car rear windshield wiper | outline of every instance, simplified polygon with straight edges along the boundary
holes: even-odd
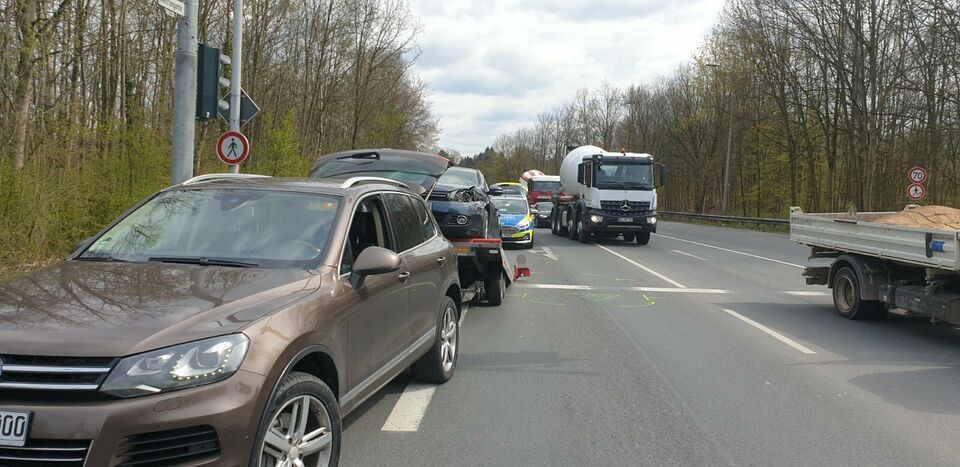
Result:
[[[127,260],[115,258],[111,256],[81,256],[74,259],[78,261],[103,262],[130,262]]]
[[[195,264],[205,266],[249,267],[260,267],[257,263],[230,260],[201,257],[184,257],[162,256],[150,257],[147,261],[166,263],[191,264]]]

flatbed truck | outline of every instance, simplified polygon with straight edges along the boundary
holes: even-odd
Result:
[[[835,308],[841,316],[851,319],[881,319],[893,308],[929,317],[931,322],[942,321],[960,325],[960,232],[944,229],[921,228],[875,222],[878,217],[896,213],[805,213],[798,207],[792,207],[790,215],[790,239],[812,248],[810,258],[829,258],[830,266],[814,266],[805,268],[803,274],[808,284],[826,285],[831,289]]]

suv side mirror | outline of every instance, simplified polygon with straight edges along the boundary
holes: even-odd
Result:
[[[487,190],[487,194],[491,196],[499,196],[503,195],[503,190],[500,186],[490,185]]]
[[[369,246],[362,251],[355,261],[353,265],[350,277],[351,286],[355,289],[362,287],[365,278],[370,275],[376,275],[389,273],[398,270],[401,264],[401,259],[399,255],[391,251],[384,248],[373,246]]]
[[[666,185],[667,179],[667,169],[665,165],[660,164],[656,164],[658,171],[658,182],[654,185],[658,188]]]

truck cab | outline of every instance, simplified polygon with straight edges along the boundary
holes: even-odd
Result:
[[[593,237],[614,237],[621,236],[628,241],[636,240],[640,244],[648,243],[652,232],[656,231],[657,187],[662,185],[666,178],[666,170],[664,166],[655,163],[653,156],[643,153],[609,152],[594,146],[583,146],[572,150],[566,157],[561,166],[561,189],[574,198],[568,202],[557,199],[553,230],[584,242]]]

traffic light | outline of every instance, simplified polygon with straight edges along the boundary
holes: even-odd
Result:
[[[221,65],[231,64],[230,57],[222,54],[218,48],[211,47],[199,43],[198,54],[197,81],[196,118],[202,121],[217,118],[219,108],[229,108],[228,102],[220,99],[220,88],[229,88],[231,83],[228,78],[220,76]]]

